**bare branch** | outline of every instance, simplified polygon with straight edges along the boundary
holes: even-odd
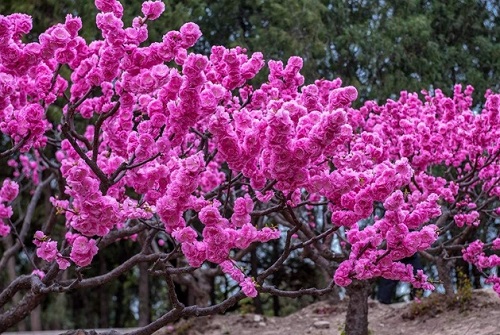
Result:
[[[334,281],[331,281],[328,286],[322,289],[315,288],[311,288],[303,289],[292,291],[281,290],[276,288],[272,286],[263,286],[259,288],[259,292],[268,293],[279,296],[291,298],[297,298],[305,295],[319,297],[317,296],[322,296],[333,292],[335,288],[335,284]]]
[[[21,231],[17,234],[17,241],[12,247],[5,251],[0,261],[0,269],[4,269],[6,265],[9,258],[13,256],[22,248],[26,249],[24,243],[27,234],[31,226],[31,223],[36,207],[44,189],[54,178],[53,174],[37,186],[29,204],[26,211],[21,229]],[[13,227],[16,233],[18,233],[14,226]],[[28,258],[30,256],[27,254]]]
[[[117,112],[120,107],[120,102],[118,101],[113,107],[110,111],[107,112],[100,115],[94,127],[94,131],[92,147],[92,161],[97,162],[98,153],[99,141],[99,136],[100,130],[105,120],[111,117]]]
[[[20,140],[22,141],[20,141],[12,147],[12,148],[0,153],[0,158],[7,157],[18,151],[26,142],[29,138],[30,134],[29,130],[27,134],[27,135]]]

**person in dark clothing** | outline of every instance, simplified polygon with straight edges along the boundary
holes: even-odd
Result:
[[[378,282],[377,299],[380,302],[384,304],[391,304],[395,295],[397,285],[399,281],[382,278],[380,278]],[[401,262],[405,264],[412,264],[415,274],[417,270],[423,269],[420,258],[418,252],[412,256],[402,259]],[[412,288],[412,293],[409,295],[412,300],[414,296],[414,292]]]

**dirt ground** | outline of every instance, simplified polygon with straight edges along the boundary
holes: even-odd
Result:
[[[369,303],[369,325],[370,335],[400,335],[407,334],[430,335],[500,335],[500,298],[490,289],[474,291],[470,300],[447,300],[442,296],[436,295],[422,299],[420,303],[414,302],[384,305],[372,300]],[[196,335],[200,334],[215,335],[302,335],[306,334],[323,335],[340,335],[343,329],[346,309],[346,301],[333,305],[325,301],[313,304],[295,313],[285,317],[270,317],[251,314],[228,314],[190,320],[184,320],[158,331],[155,335],[175,334],[180,335]]]

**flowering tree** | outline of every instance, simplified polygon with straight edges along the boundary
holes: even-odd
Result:
[[[117,0],[96,0],[96,23],[104,39],[88,43],[78,35],[82,20],[69,14],[64,23],[52,26],[34,43],[23,43],[21,37],[32,29],[30,16],[22,14],[0,16],[0,129],[3,137],[2,169],[13,172],[0,189],[0,234],[5,240],[0,270],[21,251],[29,259],[32,272],[13,277],[0,294],[0,333],[26,317],[47,295],[102,286],[140,264],[147,264],[151,275],[163,277],[167,286],[170,310],[158,319],[129,334],[148,334],[181,317],[207,315],[222,312],[246,296],[255,298],[259,292],[291,297],[328,294],[336,285],[346,287],[351,299],[345,331],[349,334],[367,334],[366,309],[353,313],[359,305],[366,306],[369,280],[378,277],[407,281],[417,288],[434,289],[425,274],[399,261],[418,252],[438,264],[439,275],[448,293],[454,292],[446,262],[462,252],[464,259],[482,270],[500,294],[500,280],[487,270],[500,264],[500,257],[489,252],[500,249],[497,222],[500,190],[499,95],[488,93],[483,113],[471,112],[471,88],[456,88],[454,98],[444,97],[438,90],[421,101],[416,94],[401,93],[401,99],[380,106],[370,101],[357,110],[350,105],[358,95],[355,87],[342,87],[341,80],[319,80],[305,87],[300,71],[303,59],[294,56],[286,62],[268,61],[269,81],[256,88],[249,83],[265,65],[261,52],[248,55],[245,49],[214,47],[209,57],[188,51],[202,34],[193,22],[166,34],[162,41],[143,46],[148,36],[147,22],[159,18],[165,7],[161,1],[146,1],[142,7],[143,16],[134,19],[131,27],[124,27],[122,6]],[[242,289],[220,303],[184,305],[173,288],[186,277],[209,271],[232,278]],[[270,285],[268,280],[297,249],[330,274],[331,281],[326,287],[286,291]],[[94,277],[84,273],[98,253],[122,239],[132,239],[141,245],[140,252],[112,270]],[[284,250],[271,266],[251,277],[238,263],[254,244],[283,239]],[[43,224],[34,221],[35,208],[49,193],[50,209]],[[36,259],[29,252],[34,246]]]

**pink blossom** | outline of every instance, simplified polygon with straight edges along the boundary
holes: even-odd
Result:
[[[387,233],[386,239],[388,248],[395,248],[399,246],[403,241],[405,237],[409,232],[409,230],[407,226],[403,224],[398,224],[391,228]]]
[[[19,192],[19,185],[15,182],[8,179],[5,179],[2,186],[0,190],[0,199],[1,201],[12,202],[17,196]]]
[[[67,14],[66,18],[65,19],[65,26],[67,30],[70,34],[72,38],[76,37],[76,36],[78,32],[82,27],[82,23],[81,18],[77,17],[73,17],[71,14]]]
[[[53,241],[43,241],[45,242],[41,242],[36,251],[37,256],[49,262],[54,260],[56,259],[57,251],[57,242]]]
[[[358,94],[357,89],[352,86],[348,86],[346,87],[334,89],[331,93],[329,97],[329,104],[331,109],[333,109],[341,107],[345,107],[355,100],[357,99]]]
[[[404,201],[403,193],[399,190],[397,190],[388,197],[384,202],[384,207],[388,210],[394,211],[400,208]]]
[[[24,14],[19,13],[15,13],[8,16],[8,17],[14,24],[15,34],[26,34],[30,32],[32,28],[32,20],[31,16]]]
[[[193,242],[196,241],[197,236],[198,236],[196,232],[193,228],[189,227],[184,227],[184,228],[176,230],[172,233],[172,235],[175,239],[181,243],[189,242]]]
[[[344,287],[349,285],[352,281],[353,280],[349,278],[350,274],[354,267],[354,263],[350,260],[345,260],[347,261],[342,262],[339,266],[335,272],[334,276],[334,280],[337,286],[338,285]]]
[[[146,18],[147,17],[150,20],[154,20],[156,19],[164,12],[165,8],[165,4],[161,1],[147,1],[142,3],[142,12]]]
[[[206,206],[200,211],[198,215],[200,219],[200,221],[204,223],[207,226],[214,226],[219,224],[222,220],[223,219],[218,209],[212,206]]]
[[[88,239],[83,236],[79,236],[73,241],[72,249],[70,255],[70,259],[76,264],[81,267],[85,267],[91,263],[93,257],[97,254],[98,248],[96,245],[96,241],[92,239]]]
[[[37,276],[41,279],[43,279],[45,277],[45,273],[43,271],[36,269],[32,271],[32,275],[36,275]]]
[[[11,230],[10,226],[7,225],[2,222],[2,220],[0,220],[0,236],[3,237],[7,236],[10,232]]]
[[[500,250],[500,238],[497,238],[492,242],[492,246],[494,250]]]
[[[230,260],[227,260],[219,264],[224,273],[228,274],[232,278],[239,283],[241,283],[244,281],[245,277],[244,273]]]
[[[190,242],[182,244],[181,249],[187,260],[190,265],[194,267],[200,267],[207,258],[207,247],[205,243],[198,241],[197,241],[190,243]]]
[[[199,28],[195,23],[190,22],[181,26],[180,31],[181,36],[182,40],[182,47],[185,48],[192,47],[199,38],[200,38],[202,34]]]
[[[6,206],[2,203],[0,203],[0,220],[10,218],[13,214],[12,208],[10,206]]]
[[[255,297],[259,294],[258,293],[256,289],[254,280],[252,278],[248,277],[247,277],[240,283],[243,293],[245,293],[246,296],[254,298]]]
[[[468,213],[457,214],[453,217],[455,222],[458,227],[462,227],[465,225],[472,225],[477,226],[479,223],[478,219],[479,217],[479,213],[475,210]]]
[[[70,41],[71,37],[70,33],[67,30],[64,26],[58,26],[51,32],[51,36],[53,40],[57,45],[64,46]]]
[[[70,265],[70,263],[67,259],[63,258],[59,253],[58,256],[56,259],[56,261],[59,267],[59,269],[63,270],[67,269]]]
[[[433,285],[427,281],[428,276],[424,274],[422,270],[417,270],[417,273],[411,283],[415,288],[421,288],[427,290],[433,290],[435,289],[434,285]]]

